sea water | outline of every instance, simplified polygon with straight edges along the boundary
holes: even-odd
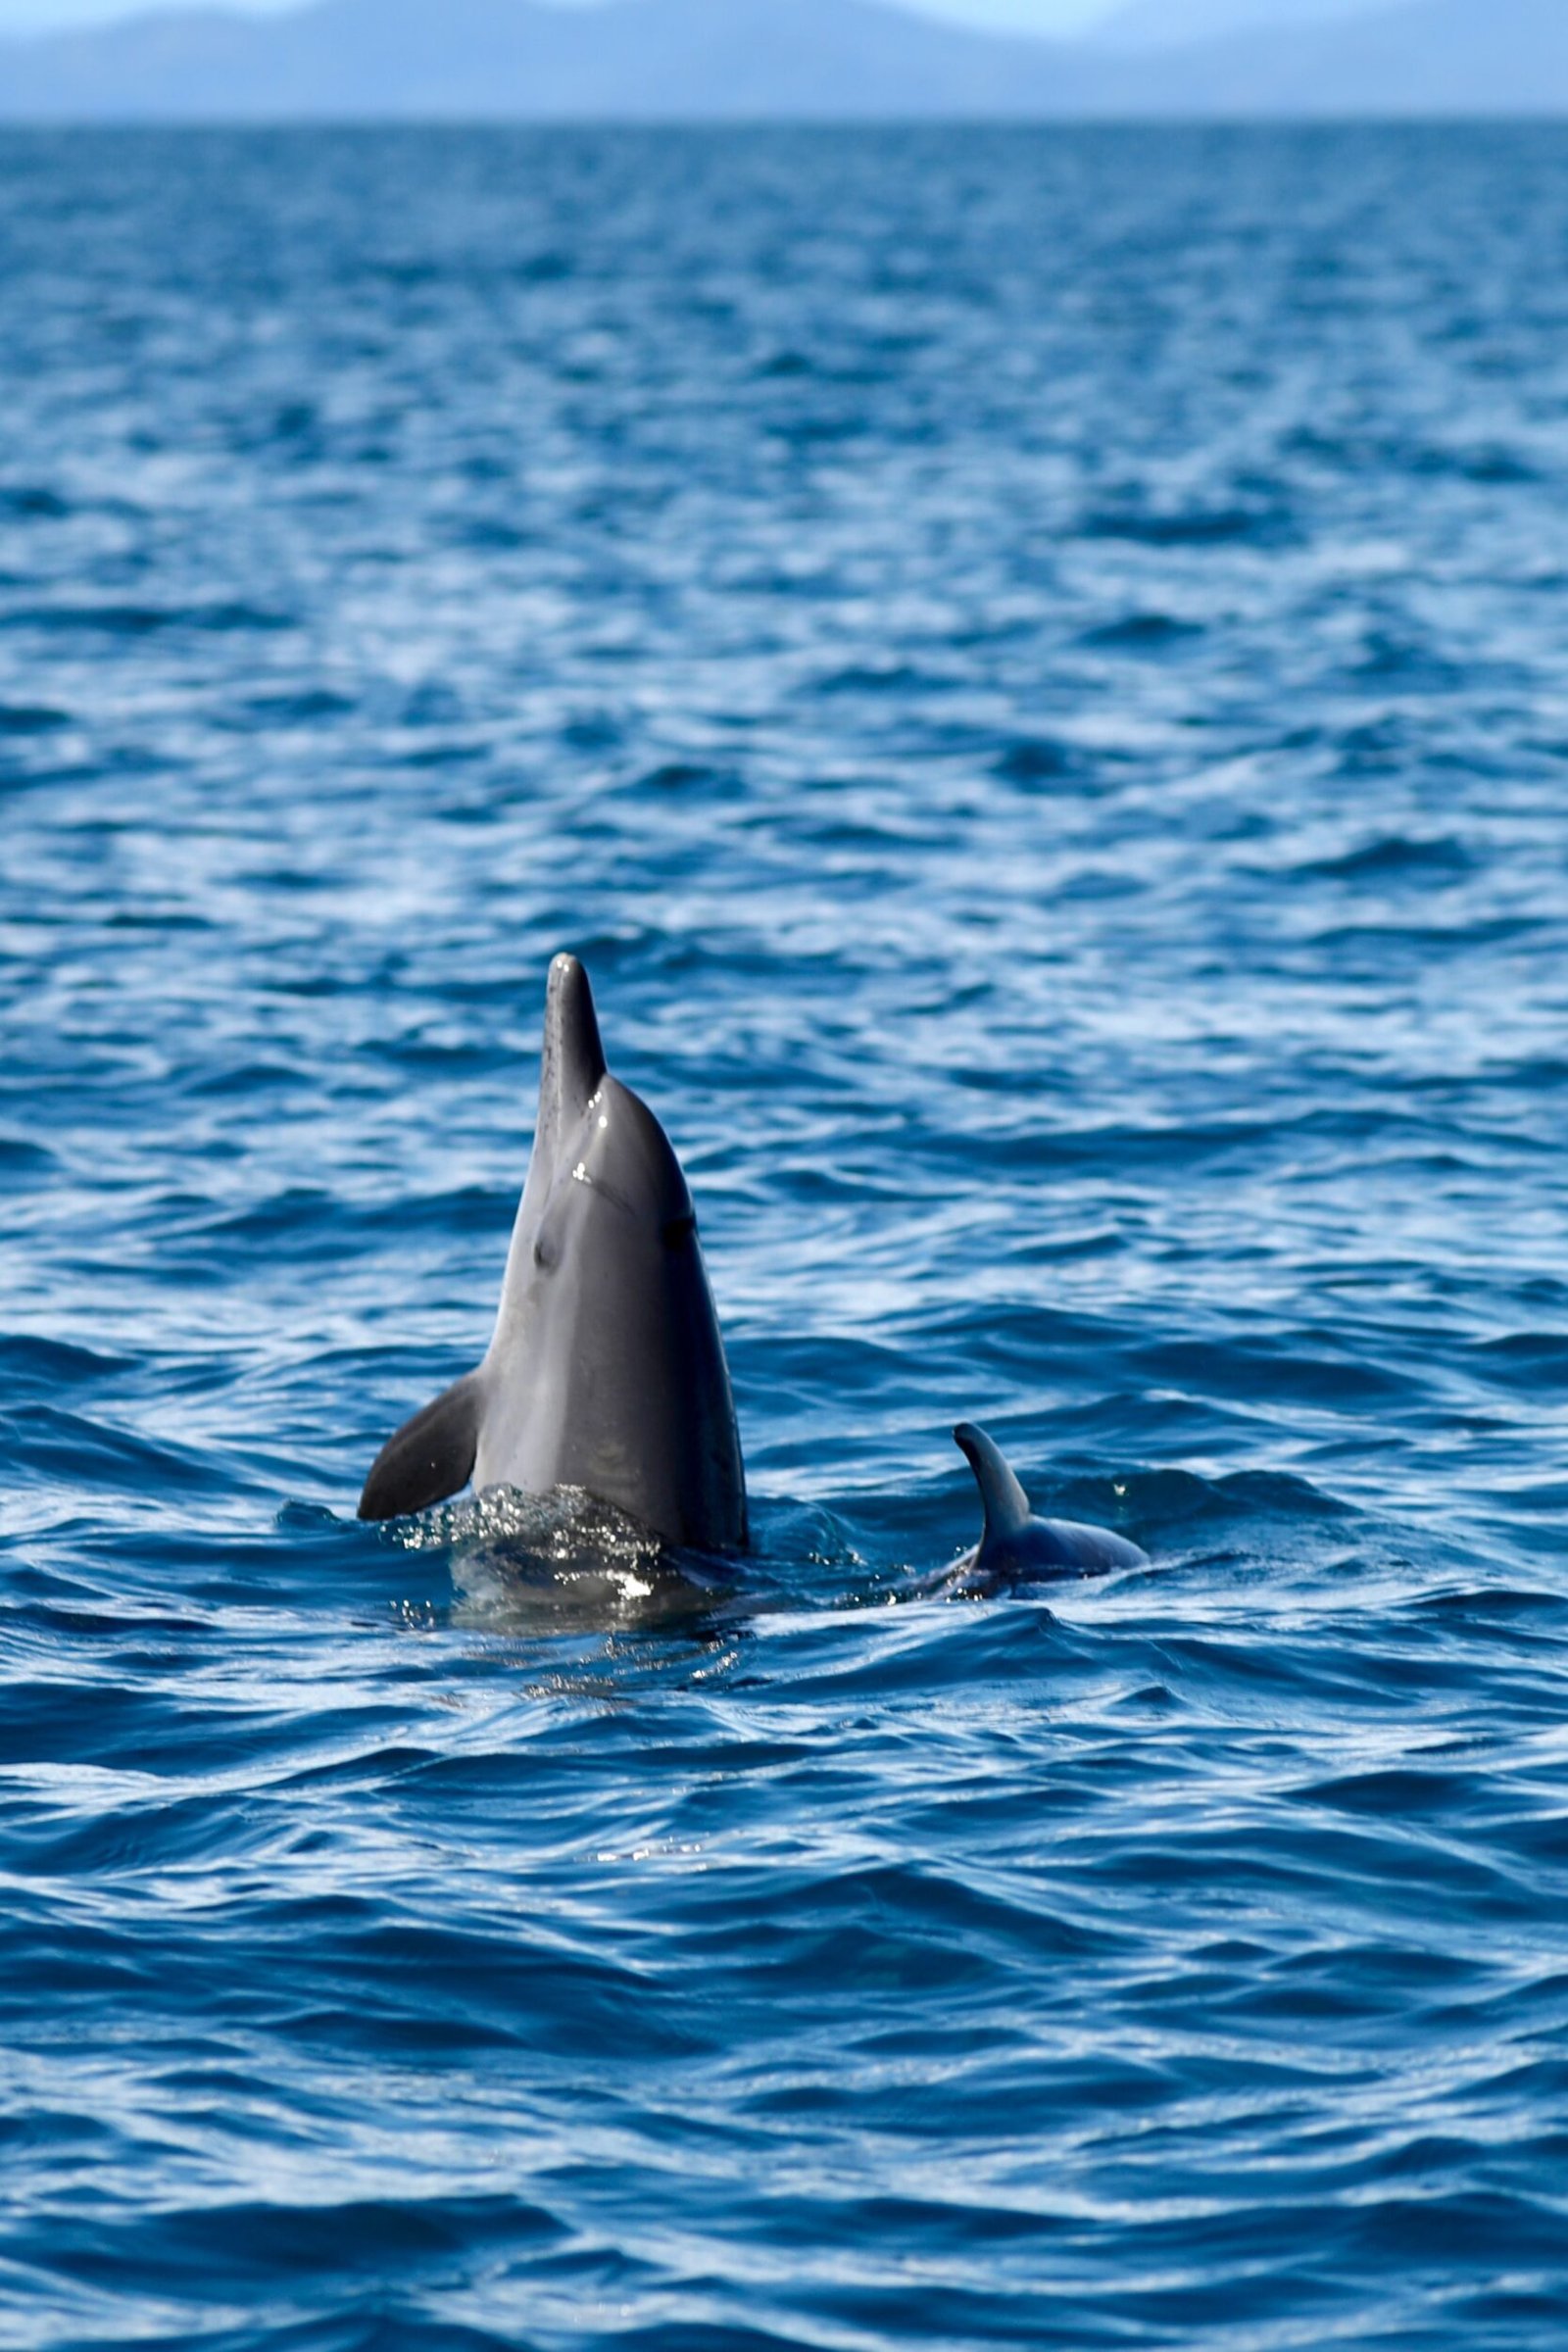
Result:
[[[1568,2310],[1568,131],[1159,132],[6,134],[0,142],[0,2333],[17,2346],[197,2346],[216,2352],[761,2352],[761,2348],[1560,2346]],[[567,946],[590,966],[612,1065],[657,1108],[689,1171],[733,1371],[753,1501],[753,1559],[674,1606],[633,1543],[516,1590],[504,1496],[390,1531],[356,1524],[358,1486],[382,1438],[484,1348],[529,1144],[546,963]],[[1150,1571],[977,1604],[914,1595],[979,1530],[952,1423],[969,1416],[1006,1446],[1040,1510],[1116,1527],[1152,1554]]]

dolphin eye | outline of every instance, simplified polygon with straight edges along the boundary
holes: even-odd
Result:
[[[662,1238],[665,1249],[672,1251],[681,1248],[690,1240],[695,1237],[697,1221],[694,1213],[687,1214],[665,1222],[662,1229]]]
[[[535,1265],[545,1270],[551,1270],[558,1262],[559,1251],[553,1237],[547,1231],[541,1231],[536,1238],[533,1250],[533,1256]]]

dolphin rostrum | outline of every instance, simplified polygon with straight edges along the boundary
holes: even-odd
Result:
[[[971,1423],[959,1423],[953,1435],[974,1470],[986,1515],[980,1544],[958,1566],[964,1581],[976,1578],[992,1588],[1024,1585],[1052,1577],[1106,1573],[1120,1569],[1150,1566],[1149,1558],[1135,1544],[1107,1530],[1035,1516],[1023,1488],[993,1439]]]
[[[537,1495],[571,1487],[623,1511],[667,1544],[710,1551],[743,1550],[748,1535],[744,1472],[730,1382],[685,1176],[661,1124],[640,1099],[608,1072],[587,975],[575,956],[561,955],[549,970],[535,1145],[510,1249],[495,1333],[483,1362],[403,1427],[381,1450],[358,1505],[361,1519],[379,1520],[422,1510],[472,1483],[477,1491],[504,1484]]]

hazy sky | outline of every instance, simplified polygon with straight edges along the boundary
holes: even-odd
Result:
[[[905,0],[905,4],[958,22],[1047,32],[1071,30],[1111,13],[1121,0]],[[152,5],[179,5],[181,0],[0,0],[0,30],[47,30],[144,12]],[[301,0],[217,0],[218,5],[242,6],[260,14],[299,5]],[[1172,15],[1181,16],[1185,0],[1171,0]]]
[[[1130,0],[903,0],[903,4],[957,23],[1046,33],[1074,31],[1121,12]],[[1141,0],[1145,17],[1175,37],[1218,29],[1241,19],[1265,23],[1295,16],[1351,14],[1375,0]],[[0,32],[53,30],[146,11],[152,6],[204,5],[203,0],[0,0]],[[302,0],[206,0],[204,4],[245,8],[263,14],[300,5]]]

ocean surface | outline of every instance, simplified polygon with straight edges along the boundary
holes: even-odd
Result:
[[[0,147],[0,2334],[9,2345],[256,2352],[739,2352],[1005,2347],[1560,2347],[1568,2333],[1568,130],[1322,132],[3,134]],[[529,1147],[547,961],[569,946],[590,967],[612,1063],[661,1113],[692,1180],[738,1395],[756,1543],[731,1589],[651,1600],[633,1577],[514,1577],[486,1504],[376,1531],[354,1508],[381,1439],[483,1350]],[[978,1533],[959,1417],[1004,1443],[1040,1507],[1135,1537],[1151,1569],[977,1602],[920,1592]]]

